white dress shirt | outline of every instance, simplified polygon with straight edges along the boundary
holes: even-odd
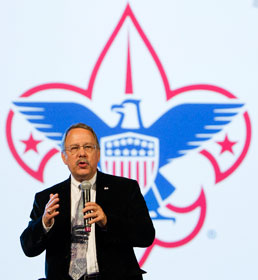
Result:
[[[87,252],[86,256],[87,262],[87,275],[92,274],[100,271],[99,270],[97,260],[96,250],[95,233],[95,224],[92,224],[91,229],[91,231],[89,235]],[[72,225],[72,221],[75,217],[78,204],[81,197],[81,191],[79,187],[80,183],[71,175],[71,223]],[[96,180],[97,174],[96,172],[92,179],[89,180],[92,186],[90,192],[91,203],[96,201]]]

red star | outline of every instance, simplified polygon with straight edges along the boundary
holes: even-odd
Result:
[[[231,153],[234,154],[232,147],[238,142],[236,142],[230,141],[228,138],[227,134],[226,133],[224,140],[222,141],[215,142],[218,143],[221,147],[221,149],[220,154],[225,153],[223,152],[227,151]]]
[[[24,153],[28,152],[29,150],[33,150],[37,153],[38,153],[37,146],[41,141],[42,143],[42,140],[35,140],[33,137],[32,133],[31,132],[29,139],[27,140],[21,140],[21,142],[22,142],[26,145]]]

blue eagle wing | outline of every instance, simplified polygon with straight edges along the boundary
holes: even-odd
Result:
[[[81,104],[68,102],[13,102],[19,108],[19,112],[24,115],[27,120],[40,132],[44,134],[48,139],[55,141],[60,145],[64,134],[67,128],[73,124],[77,123],[82,122],[92,127],[95,131],[99,138],[103,136],[103,135],[107,134],[110,129],[98,116],[89,109]]]
[[[214,135],[222,130],[224,126],[230,123],[235,115],[239,113],[240,109],[244,104],[221,103],[197,104],[186,103],[177,106],[169,110],[162,116],[148,129],[148,133],[159,138],[160,140],[160,166],[164,165],[170,159],[171,159],[183,156],[188,151],[197,148],[202,145],[203,142],[211,139]]]

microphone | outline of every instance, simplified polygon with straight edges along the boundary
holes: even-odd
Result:
[[[90,202],[90,195],[91,183],[87,181],[83,181],[79,186],[82,192],[83,204],[83,208],[84,208],[86,203],[89,202]],[[86,218],[88,219],[84,219],[84,224],[86,233],[87,232],[91,232],[91,225],[89,224],[90,218]],[[89,213],[90,213],[90,211],[86,212]]]

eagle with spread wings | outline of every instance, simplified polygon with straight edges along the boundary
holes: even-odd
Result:
[[[155,137],[159,139],[159,145],[160,149],[159,154],[158,171],[154,182],[160,199],[164,200],[170,196],[175,190],[175,186],[164,177],[159,171],[161,167],[167,164],[173,159],[187,155],[189,151],[201,147],[205,142],[210,140],[226,126],[232,121],[234,116],[238,114],[243,104],[237,103],[186,103],[174,106],[162,115],[148,127],[144,126],[141,116],[140,105],[140,100],[126,99],[120,104],[111,106],[111,110],[119,115],[119,119],[116,125],[112,127],[87,107],[78,103],[72,102],[28,102],[22,101],[14,102],[20,112],[32,126],[50,140],[60,145],[64,134],[67,128],[75,123],[83,122],[92,127],[93,127],[100,140],[103,137],[129,132],[133,132],[144,135]],[[160,204],[156,194],[151,187],[145,195],[145,197],[149,210],[154,214],[153,219],[168,219],[159,213]],[[128,125],[132,117],[135,121],[133,126]]]

